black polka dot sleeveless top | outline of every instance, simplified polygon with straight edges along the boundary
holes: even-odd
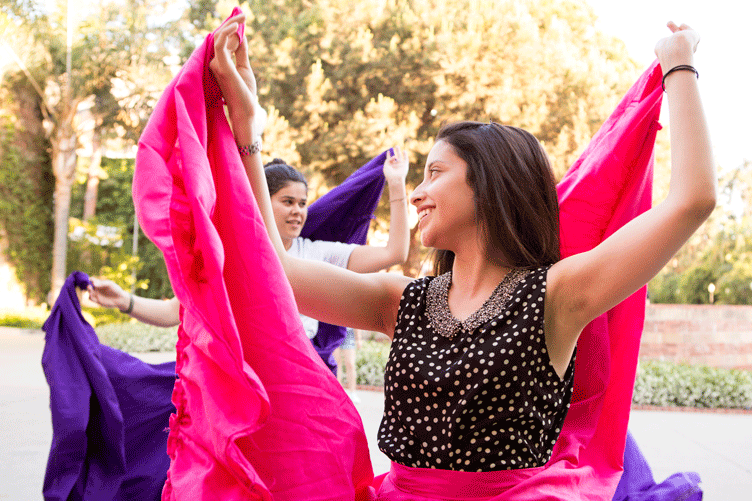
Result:
[[[563,378],[559,378],[549,360],[544,339],[543,312],[548,267],[531,270],[517,270],[507,275],[484,305],[461,323],[450,314],[447,300],[451,274],[414,280],[404,291],[385,375],[385,409],[378,435],[379,448],[393,461],[406,466],[464,471],[489,471],[538,467],[549,460],[569,406],[573,385],[574,353]]]

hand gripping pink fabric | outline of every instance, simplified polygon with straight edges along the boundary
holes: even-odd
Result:
[[[151,240],[162,250],[174,292],[182,305],[176,368],[179,377],[172,396],[178,412],[171,417],[168,447],[171,464],[162,500],[350,500],[365,495],[373,477],[362,421],[350,400],[304,334],[291,290],[268,238],[222,107],[221,93],[208,65],[214,54],[212,34],[194,53],[161,97],[140,140],[132,193],[140,224]]]

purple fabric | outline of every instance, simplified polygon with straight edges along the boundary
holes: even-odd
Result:
[[[650,467],[632,435],[628,431],[624,456],[624,470],[612,501],[672,501],[676,500],[689,501],[700,501],[704,498],[699,484],[700,480],[699,474],[693,472],[685,473],[675,473],[660,483],[656,483]]]
[[[44,326],[46,341],[42,357],[42,365],[50,390],[53,436],[43,487],[43,496],[46,501],[154,500],[159,499],[169,465],[169,458],[166,453],[167,434],[164,430],[174,409],[170,397],[175,379],[174,362],[153,366],[117,350],[101,345],[94,330],[82,316],[75,287],[84,288],[90,283],[87,275],[78,271],[69,276]]]
[[[385,151],[358,169],[341,184],[333,189],[310,205],[306,222],[300,236],[314,240],[333,241],[365,245],[371,219],[380,199],[385,181],[383,174],[383,166],[386,159]],[[340,346],[346,336],[346,328],[320,322],[318,332],[312,340],[315,350],[336,376],[338,366],[332,352]]]

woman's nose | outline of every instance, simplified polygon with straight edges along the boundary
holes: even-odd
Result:
[[[425,197],[422,186],[424,184],[422,183],[416,187],[411,194],[409,199],[411,204],[418,206],[424,199]]]

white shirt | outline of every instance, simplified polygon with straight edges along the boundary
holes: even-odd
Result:
[[[298,258],[326,262],[342,268],[347,268],[348,263],[351,253],[359,245],[355,244],[347,244],[339,242],[333,242],[320,240],[314,241],[307,238],[298,237],[293,240],[292,245],[287,252],[291,255]],[[300,317],[309,340],[316,336],[318,329],[318,320],[306,316],[301,314]]]

